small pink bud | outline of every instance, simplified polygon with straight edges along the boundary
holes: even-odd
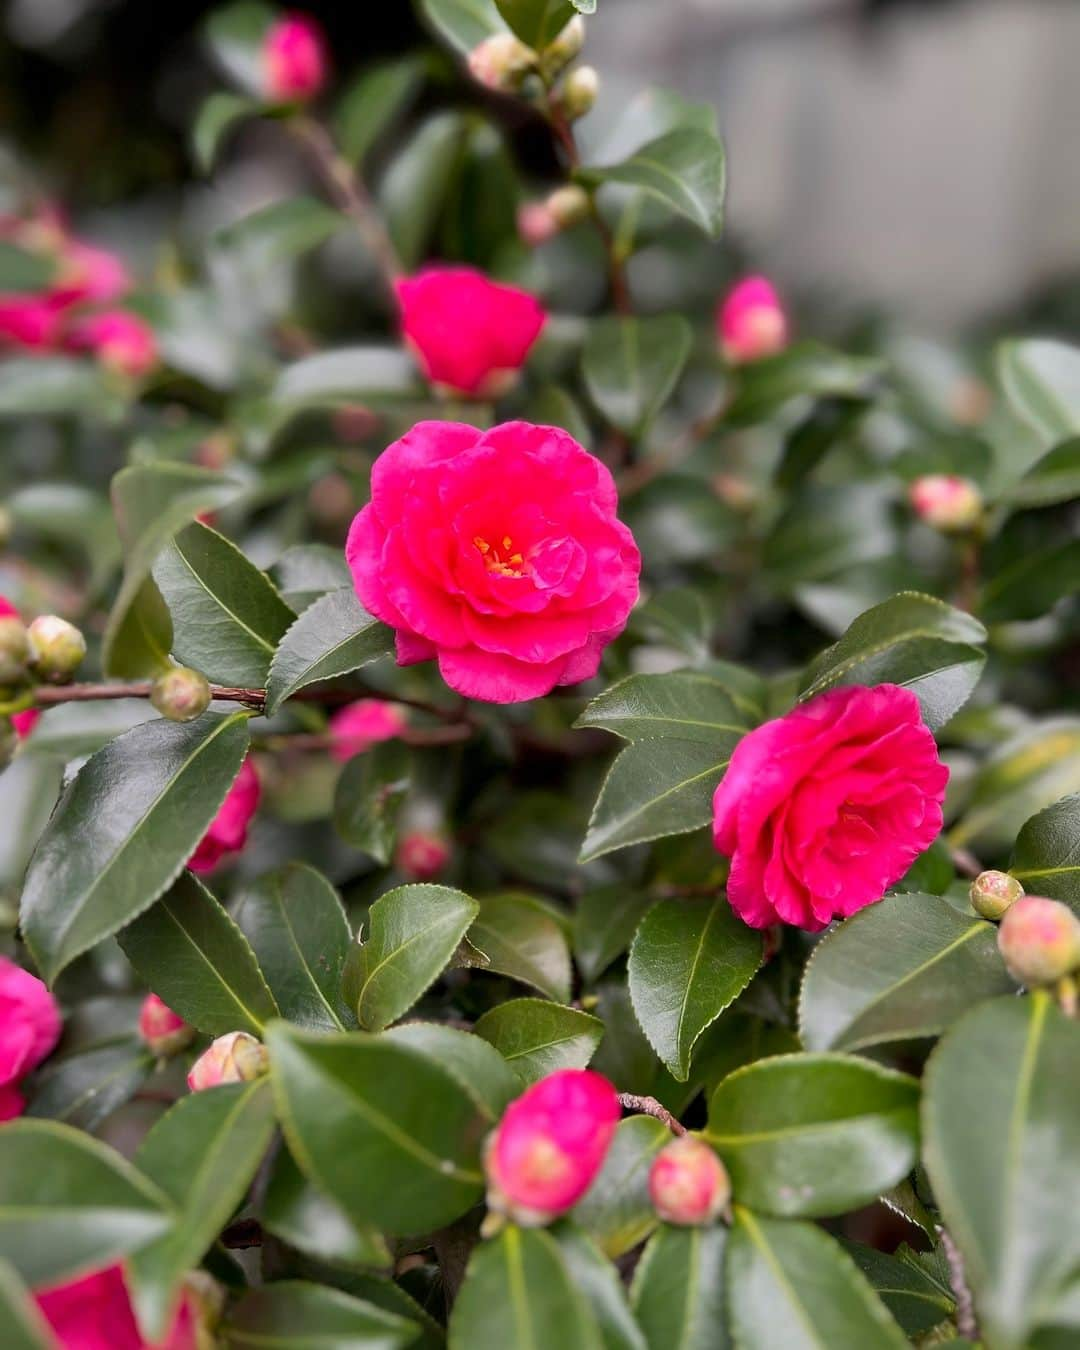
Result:
[[[264,75],[264,93],[269,100],[280,102],[306,101],[318,95],[328,79],[328,59],[324,36],[318,24],[307,14],[293,13],[280,18],[269,30],[263,45]]]
[[[566,1212],[581,1198],[599,1171],[611,1143],[620,1114],[618,1098],[612,1084],[592,1070],[560,1070],[539,1081],[510,1104],[485,1147],[484,1164],[488,1182],[488,1208],[523,1226],[541,1226]]]
[[[140,1035],[155,1056],[162,1058],[176,1054],[187,1046],[194,1039],[195,1029],[187,1024],[155,994],[151,993],[145,997],[140,1010],[138,1025]]]
[[[996,870],[984,871],[972,882],[969,893],[972,906],[981,917],[991,920],[999,920],[1014,903],[1024,896],[1024,889],[1020,882],[1007,873]]]
[[[399,736],[407,725],[407,715],[401,706],[382,699],[365,699],[342,708],[330,718],[329,725],[334,742],[333,756],[343,762],[366,750],[376,743]]]
[[[495,34],[484,40],[471,51],[468,58],[469,70],[475,80],[482,85],[497,92],[512,92],[520,88],[526,74],[536,66],[538,54],[509,32]]]
[[[998,948],[1010,973],[1025,988],[1053,984],[1080,967],[1080,922],[1068,907],[1054,900],[1038,896],[1026,896],[1015,901],[1005,913],[998,930]]]
[[[518,209],[516,218],[518,233],[523,243],[533,249],[553,239],[560,231],[560,225],[550,210],[547,202],[533,202],[523,203]]]
[[[268,1055],[265,1047],[254,1037],[244,1031],[235,1031],[217,1038],[192,1066],[187,1078],[189,1088],[193,1091],[201,1091],[224,1084],[251,1081],[265,1074],[268,1068]]]
[[[430,881],[438,877],[449,863],[452,852],[449,841],[442,835],[429,830],[415,829],[404,834],[399,842],[395,857],[396,867],[410,880],[420,882]]]
[[[726,1209],[731,1197],[730,1182],[725,1168],[713,1149],[701,1140],[686,1134],[665,1146],[653,1161],[648,1182],[650,1198],[656,1212],[663,1221],[676,1225],[691,1226],[713,1223]]]
[[[962,532],[972,529],[979,522],[983,507],[982,497],[976,485],[968,479],[955,475],[933,474],[917,478],[909,487],[909,500],[914,511],[928,526],[943,532]]]
[[[780,353],[788,344],[788,321],[776,289],[768,279],[762,276],[750,276],[737,283],[723,300],[717,313],[717,328],[721,349],[726,359],[733,364],[749,362]]]
[[[66,343],[72,349],[90,349],[103,366],[126,376],[137,378],[146,375],[158,364],[157,340],[153,329],[144,319],[133,313],[116,310],[93,315],[73,323]]]

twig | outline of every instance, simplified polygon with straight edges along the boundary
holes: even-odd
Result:
[[[950,1282],[956,1301],[956,1324],[960,1336],[973,1342],[978,1341],[979,1335],[972,1294],[967,1284],[963,1257],[948,1231],[943,1226],[937,1226],[937,1233],[945,1254],[950,1276]]]
[[[677,1136],[685,1135],[687,1131],[685,1126],[655,1098],[627,1093],[620,1093],[618,1099],[620,1104],[625,1110],[638,1112],[652,1117],[662,1122]]]
[[[455,723],[433,728],[420,728],[404,727],[394,736],[409,747],[424,748],[456,744],[468,739],[473,734],[473,727],[464,723]],[[258,741],[256,748],[269,752],[320,751],[330,751],[340,748],[343,739],[341,735],[297,733],[267,736]]]

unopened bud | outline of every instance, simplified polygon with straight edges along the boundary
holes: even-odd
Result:
[[[283,102],[307,101],[320,93],[328,77],[328,59],[322,30],[309,15],[289,14],[276,21],[268,31],[263,46],[263,84],[265,96],[271,101]]]
[[[470,52],[468,59],[468,67],[474,79],[484,86],[498,92],[513,92],[521,88],[527,74],[535,68],[537,63],[537,53],[511,33],[500,33],[488,37]]]
[[[581,186],[570,184],[557,189],[548,196],[546,207],[560,229],[566,229],[578,224],[588,218],[591,208],[589,195]]]
[[[567,118],[573,121],[586,115],[595,105],[599,89],[599,75],[595,68],[590,66],[580,66],[568,74],[562,83],[558,96],[560,105]]]
[[[199,1091],[230,1083],[253,1081],[268,1072],[269,1063],[267,1049],[255,1038],[244,1031],[235,1031],[217,1038],[195,1063],[187,1076],[187,1082],[191,1091]]]
[[[1080,922],[1068,907],[1054,900],[1038,896],[1025,896],[1014,902],[1004,915],[998,930],[998,947],[1010,974],[1026,988],[1053,984],[1080,967]]]
[[[789,334],[787,316],[775,287],[765,276],[749,276],[737,283],[722,301],[717,313],[717,334],[721,350],[726,360],[733,364],[739,364],[778,354],[787,346]]]
[[[186,667],[175,667],[164,673],[155,680],[151,692],[151,704],[161,715],[172,721],[186,722],[196,719],[205,712],[211,701],[211,690],[206,677],[196,670]]]
[[[542,1226],[570,1209],[588,1189],[602,1165],[613,1138],[620,1113],[617,1094],[609,1081],[591,1070],[560,1070],[538,1081],[510,1105],[485,1145],[484,1164],[488,1184],[487,1203],[490,1211],[523,1226]]]
[[[913,510],[926,524],[939,531],[950,533],[962,533],[970,530],[978,524],[983,511],[983,501],[977,486],[968,479],[956,475],[932,474],[918,478],[910,485],[909,498]]]
[[[431,831],[417,829],[405,833],[400,840],[395,857],[396,867],[410,880],[420,882],[431,881],[443,872],[450,860],[452,851],[449,841],[442,835]]]
[[[25,679],[30,655],[30,648],[27,630],[20,618],[12,614],[0,615],[0,685],[16,684]]]
[[[542,63],[545,74],[550,79],[560,74],[582,51],[585,42],[586,30],[584,20],[580,14],[574,16],[546,48],[542,52]]]
[[[689,1226],[713,1223],[727,1208],[731,1197],[730,1181],[726,1169],[712,1148],[700,1139],[686,1134],[666,1145],[655,1158],[649,1173],[648,1186],[651,1201],[658,1216],[667,1223]]]
[[[65,683],[74,675],[86,654],[86,641],[79,629],[56,615],[42,615],[32,621],[27,631],[30,653],[30,662],[35,673],[49,683]]]
[[[526,202],[519,207],[516,216],[518,234],[524,244],[531,248],[536,248],[552,239],[559,233],[560,227],[545,202]]]
[[[982,918],[998,921],[1013,904],[1024,896],[1024,889],[1020,882],[1007,873],[996,870],[983,871],[972,883],[969,891],[972,907]]]
[[[174,1055],[191,1043],[195,1035],[195,1029],[188,1024],[156,995],[151,992],[144,1000],[140,1010],[138,1028],[140,1036],[156,1057],[163,1058]]]

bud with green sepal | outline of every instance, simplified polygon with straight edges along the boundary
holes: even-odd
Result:
[[[575,15],[548,46],[541,52],[540,59],[541,71],[547,80],[553,80],[581,53],[585,42],[585,22],[581,15]]]
[[[250,1034],[242,1031],[234,1031],[218,1037],[193,1065],[187,1077],[188,1086],[193,1091],[201,1091],[225,1084],[253,1081],[269,1071],[269,1057],[265,1046]]]
[[[1051,986],[1080,969],[1080,921],[1065,904],[1040,896],[1023,896],[1006,911],[998,930],[998,948],[1012,977],[1027,988]]]
[[[989,920],[998,921],[1015,902],[1023,898],[1025,892],[1020,882],[1006,872],[995,870],[988,870],[980,873],[971,884],[969,893],[972,906],[980,916]]]
[[[511,33],[498,33],[487,38],[471,51],[468,58],[469,70],[475,80],[487,88],[499,93],[514,93],[520,91],[527,77],[537,69],[538,54]]]
[[[0,615],[0,686],[18,685],[26,680],[28,672],[27,668],[30,660],[30,647],[27,629],[19,618],[12,614]]]
[[[34,619],[27,630],[30,653],[30,664],[35,675],[49,683],[62,684],[71,680],[85,657],[87,648],[85,638],[78,628],[56,615],[43,615]]]
[[[570,72],[563,81],[556,94],[556,102],[568,120],[574,121],[586,115],[595,104],[599,88],[599,75],[595,68],[590,66],[581,66]]]
[[[196,670],[186,667],[175,667],[164,673],[155,680],[151,692],[151,702],[155,709],[170,721],[185,722],[194,720],[205,712],[211,701],[212,693],[206,677]]]

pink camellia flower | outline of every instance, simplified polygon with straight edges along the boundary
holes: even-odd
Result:
[[[32,708],[12,715],[11,721],[17,736],[22,739],[28,736],[33,729],[40,716],[40,709]],[[5,597],[0,594],[0,617],[21,617],[17,608]]]
[[[158,348],[154,330],[146,321],[136,314],[120,310],[115,310],[88,315],[73,322],[67,334],[67,345],[74,350],[90,349],[104,366],[129,376],[140,377],[151,371],[158,362]]]
[[[56,348],[62,337],[68,304],[49,294],[0,294],[0,341],[23,348],[29,353],[46,352]]]
[[[225,1084],[251,1081],[263,1075],[268,1069],[268,1057],[266,1049],[256,1038],[243,1031],[235,1031],[218,1037],[193,1065],[187,1077],[190,1091],[202,1091]]]
[[[488,1183],[488,1208],[523,1226],[540,1226],[566,1212],[581,1198],[599,1172],[613,1138],[621,1110],[616,1092],[608,1080],[591,1070],[567,1069],[547,1075],[510,1104],[485,1147],[484,1165]]]
[[[396,288],[404,337],[416,354],[428,380],[462,394],[482,398],[496,396],[512,384],[546,322],[546,312],[530,293],[497,283],[471,267],[430,267],[411,278],[398,280]]]
[[[623,630],[638,593],[640,555],[629,530],[616,518],[617,493],[609,470],[562,429],[512,421],[482,433],[470,425],[423,421],[376,459],[371,476],[372,500],[354,519],[345,551],[362,605],[396,630],[399,665],[436,658],[446,684],[465,696],[498,704],[542,697],[557,685],[573,685],[596,675],[603,648]]]
[[[405,832],[398,845],[394,860],[398,869],[412,881],[421,882],[432,881],[443,873],[451,858],[452,852],[450,841],[442,834],[427,829],[416,829]]]
[[[329,721],[330,732],[334,742],[332,753],[337,760],[345,761],[367,750],[375,743],[398,737],[407,725],[407,716],[400,706],[383,699],[364,699],[346,706],[332,715]]]
[[[284,16],[272,25],[264,41],[263,50],[264,72],[264,91],[268,99],[282,102],[308,100],[318,95],[326,83],[328,72],[328,60],[324,36],[320,27],[309,15],[293,13]]]
[[[775,288],[764,276],[750,276],[737,283],[720,304],[717,315],[717,328],[721,347],[727,359],[734,363],[756,360],[782,351],[788,343],[788,324],[786,315]]]
[[[59,301],[70,304],[85,303],[106,304],[114,301],[131,289],[132,279],[122,260],[109,251],[83,242],[69,236],[62,246],[60,254],[60,272],[53,288],[53,293]]]
[[[9,960],[0,956],[0,1120],[8,1120],[21,1114],[25,1104],[16,1084],[39,1065],[54,1048],[61,1034],[62,1022],[57,1004],[43,982]]]
[[[713,800],[715,845],[732,861],[727,893],[733,909],[748,925],[760,929],[781,921],[815,932],[835,917],[846,917],[879,900],[936,838],[942,826],[942,803],[948,776],[913,692],[887,683],[870,688],[854,686],[830,690],[753,730],[739,742]]]
[[[154,1054],[160,1057],[172,1056],[192,1042],[196,1030],[188,1024],[155,994],[150,992],[145,998],[140,1010],[138,1028],[140,1036]]]
[[[252,761],[247,758],[216,816],[188,862],[189,870],[202,875],[213,870],[226,855],[240,851],[246,842],[249,825],[257,809],[261,792],[259,777]]]
[[[924,522],[933,528],[945,532],[962,532],[972,529],[980,520],[983,508],[983,500],[978,488],[971,480],[957,475],[931,474],[916,479],[909,488],[909,500],[914,511]]]
[[[713,1223],[726,1209],[731,1197],[731,1187],[726,1169],[713,1149],[703,1141],[690,1135],[685,1135],[667,1144],[654,1159],[648,1178],[648,1190],[655,1211],[664,1222],[678,1225],[691,1226]]]
[[[36,1291],[34,1296],[40,1312],[53,1333],[59,1350],[196,1350],[198,1343],[198,1318],[191,1298],[185,1293],[181,1298],[166,1336],[162,1341],[149,1342],[140,1334],[120,1263],[53,1287]]]

